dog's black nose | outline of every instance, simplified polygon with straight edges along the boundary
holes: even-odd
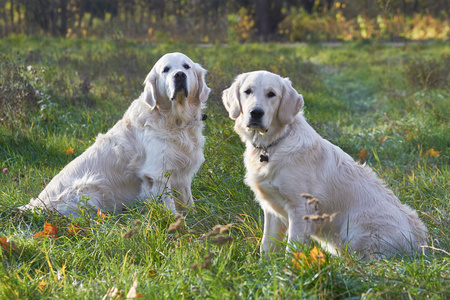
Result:
[[[264,113],[263,109],[259,108],[254,108],[256,109],[253,109],[250,113],[251,118],[256,119],[261,119],[263,117]]]
[[[185,73],[180,71],[181,72],[177,72],[174,77],[175,77],[176,81],[178,78],[178,80],[182,79],[186,79],[186,75]]]

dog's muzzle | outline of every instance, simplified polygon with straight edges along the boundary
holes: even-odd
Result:
[[[173,100],[175,99],[177,94],[183,93],[186,98],[188,96],[187,79],[187,78],[185,73],[180,71],[181,72],[177,72],[174,76],[174,83],[175,87],[174,94],[172,97],[172,101]]]
[[[260,108],[254,108],[254,109],[250,111],[250,119],[247,127],[252,128],[261,128],[262,126],[262,121],[264,114],[264,110]]]

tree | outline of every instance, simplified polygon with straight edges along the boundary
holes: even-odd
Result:
[[[283,1],[269,0],[255,0],[255,23],[257,31],[257,35],[264,40],[267,40],[275,35],[276,35],[279,23],[283,20],[284,16],[282,13]]]

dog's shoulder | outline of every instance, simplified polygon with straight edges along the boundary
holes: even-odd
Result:
[[[127,126],[144,127],[146,123],[152,122],[151,120],[156,118],[156,115],[152,108],[140,97],[138,99],[134,100],[124,114],[122,120]]]

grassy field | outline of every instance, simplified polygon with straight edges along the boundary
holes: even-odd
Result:
[[[441,299],[450,298],[450,217],[449,184],[450,48],[448,43],[408,44],[401,45],[349,44],[335,46],[305,45],[254,44],[200,47],[186,44],[145,44],[129,41],[29,38],[19,36],[0,40],[0,168],[0,238],[4,238],[0,247],[0,299],[100,299],[114,286],[124,298],[137,280],[136,291],[148,299],[171,298],[257,299],[332,298],[426,298]],[[413,207],[428,227],[430,248],[424,257],[363,262],[346,253],[338,258],[325,253],[325,259],[302,264],[292,262],[292,254],[268,260],[261,259],[259,252],[263,218],[250,190],[243,182],[242,144],[232,128],[233,124],[221,104],[221,93],[239,72],[266,69],[291,79],[295,88],[304,96],[306,118],[320,134],[342,148],[356,159],[366,161],[403,202]],[[206,145],[204,149],[206,160],[192,184],[197,214],[188,216],[178,232],[168,232],[168,227],[176,219],[158,203],[138,203],[119,215],[80,220],[78,234],[70,233],[68,220],[55,215],[19,214],[15,208],[37,196],[54,175],[92,143],[99,132],[106,132],[122,115],[128,106],[143,90],[142,82],[156,60],[166,52],[182,51],[208,70],[207,81],[212,90],[206,111],[208,118],[205,122]],[[218,225],[233,224],[228,234],[234,240],[223,243],[205,235]],[[58,228],[57,238],[32,238],[43,229],[46,221]],[[298,245],[299,251],[308,256],[312,246]]]

